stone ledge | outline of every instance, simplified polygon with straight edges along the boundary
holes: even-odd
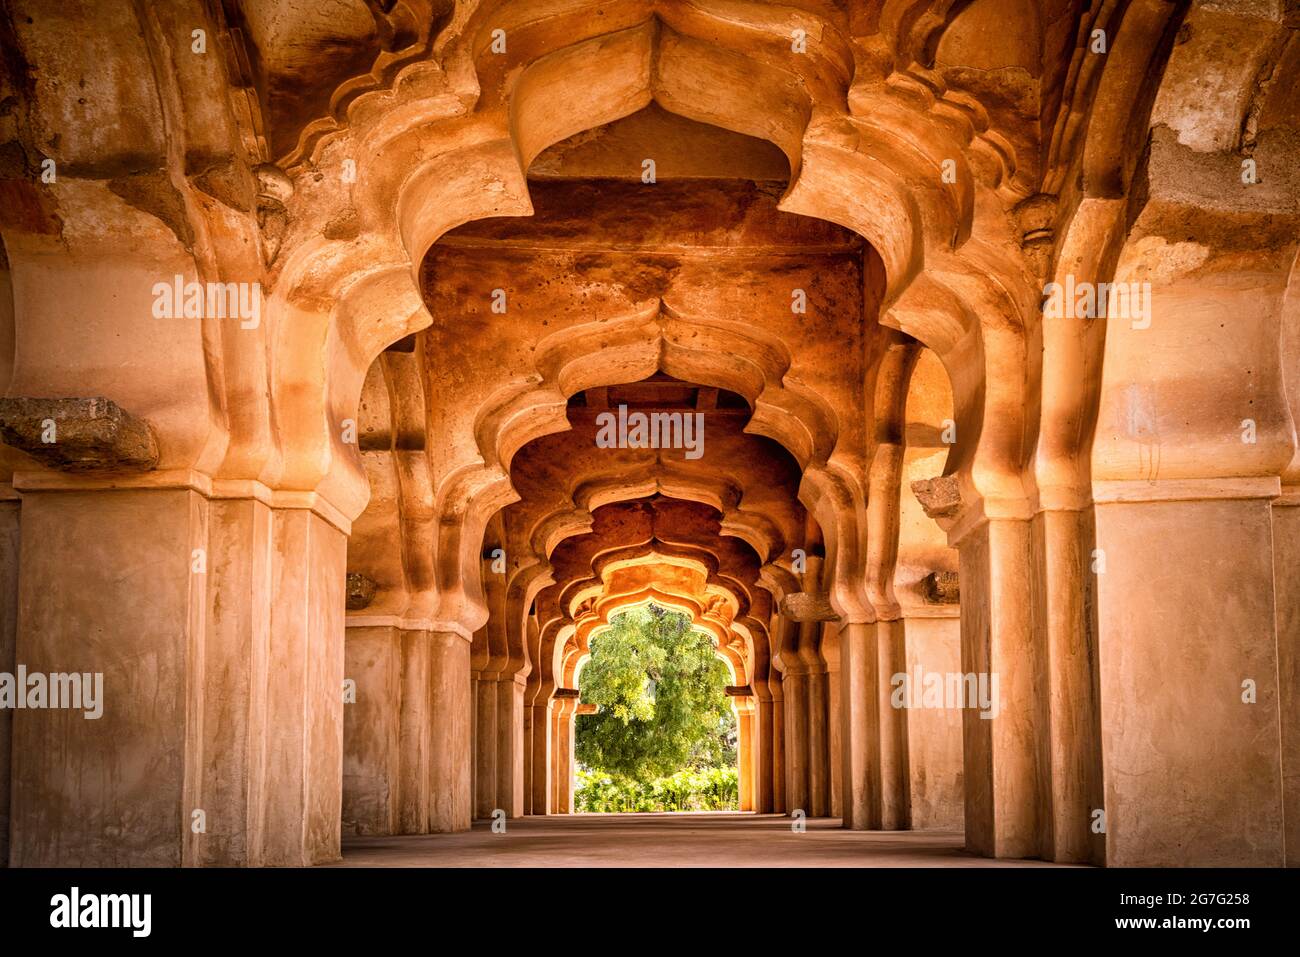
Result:
[[[127,412],[107,397],[73,398],[42,398],[15,397],[0,399],[0,439],[52,469],[75,473],[120,471],[143,472],[153,470],[159,459],[157,443],[147,422]]]

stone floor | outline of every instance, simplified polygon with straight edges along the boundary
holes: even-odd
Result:
[[[700,813],[569,815],[526,818],[508,822],[506,834],[494,834],[488,822],[475,823],[471,831],[450,835],[344,838],[342,866],[389,867],[826,867],[927,867],[1052,866],[1041,862],[994,861],[969,855],[962,850],[962,833],[955,831],[894,832],[856,832],[839,829],[837,819],[809,820],[806,833],[793,833],[789,817],[704,811]]]

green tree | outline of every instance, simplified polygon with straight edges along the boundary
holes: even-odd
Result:
[[[735,764],[736,719],[724,694],[729,671],[717,657],[710,637],[690,627],[685,615],[653,605],[617,615],[609,628],[592,642],[591,657],[581,674],[582,701],[599,706],[596,714],[578,716],[575,733],[576,759],[582,765],[622,779],[647,780],[669,776],[681,770]]]

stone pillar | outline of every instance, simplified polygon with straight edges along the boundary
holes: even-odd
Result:
[[[905,626],[901,619],[877,622],[874,627],[876,632],[878,661],[878,708],[880,732],[881,826],[884,830],[905,830],[911,826],[911,803],[908,755],[908,708],[893,706],[893,676],[907,672]]]
[[[799,810],[810,816],[809,767],[809,754],[808,750],[809,734],[808,675],[800,670],[799,662],[787,664],[783,679],[784,708],[786,801],[788,812]]]
[[[905,630],[894,584],[898,564],[902,514],[902,478],[905,467],[907,431],[907,403],[913,373],[921,353],[917,342],[896,332],[884,331],[872,400],[874,425],[872,453],[868,470],[867,519],[867,543],[863,575],[865,591],[875,614],[876,708],[879,723],[880,793],[881,828],[900,831],[911,826],[911,803],[908,764],[908,714],[905,702],[895,702],[894,677],[906,671]]]
[[[433,751],[435,744],[432,734],[432,658],[428,631],[400,631],[399,775],[398,780],[399,809],[398,834],[428,834],[431,824]]]
[[[1094,422],[1102,348],[1109,324],[1080,316],[1059,316],[1043,324],[1043,358],[1039,436],[1034,465],[1038,499],[1033,531],[1041,556],[1037,564],[1049,682],[1048,746],[1050,773],[1050,850],[1045,853],[1057,862],[1104,863],[1106,837],[1094,829],[1093,812],[1103,805],[1097,658],[1096,581],[1091,565],[1095,539],[1091,487],[1092,426],[1080,428],[1084,422]],[[1053,281],[1060,286],[1103,280],[1121,241],[1127,201],[1089,197],[1079,203],[1062,239]]]
[[[983,518],[958,537],[961,589],[962,672],[998,688],[996,708],[986,713],[964,701],[963,721],[966,845],[969,850],[992,857],[1036,857],[1048,852],[1049,807],[1047,736],[1046,654],[1036,641],[1033,626],[1033,537],[1029,521],[1006,518]]]
[[[516,818],[524,814],[524,694],[525,678],[507,675],[497,682],[496,748],[497,756],[497,807],[505,811],[507,817]]]
[[[553,700],[553,717],[554,737],[552,749],[552,813],[562,814],[573,813],[574,740],[574,717],[578,706],[579,692],[575,689],[561,689],[556,690]]]
[[[549,718],[546,705],[546,696],[542,696],[541,638],[535,614],[528,614],[524,625],[529,661],[534,663],[525,678],[522,698],[523,750],[523,814],[547,814],[548,791],[546,781],[549,768]]]
[[[192,797],[187,806],[206,810],[207,833],[192,834],[191,864],[301,865],[338,860],[341,813],[345,576],[346,536],[319,515],[304,509],[270,509],[255,499],[213,499],[209,509],[207,567],[208,604],[201,648],[190,651],[204,665],[201,714],[204,771],[200,779],[187,773]]]
[[[1240,166],[1235,125],[1209,139],[1213,146],[1187,147],[1187,136],[1203,132],[1198,70],[1187,57],[1232,43],[1242,46],[1258,25],[1215,15],[1211,29],[1197,21],[1187,43],[1175,47],[1167,69],[1183,83],[1167,87],[1148,145],[1142,209],[1130,224],[1114,270],[1115,283],[1137,283],[1145,309],[1107,320],[1091,470],[1098,558],[1097,605],[1107,864],[1119,866],[1280,866],[1286,861],[1283,803],[1287,720],[1280,713],[1291,677],[1277,627],[1289,615],[1292,568],[1273,565],[1278,551],[1273,501],[1281,492],[1280,476],[1295,476],[1297,324],[1296,212],[1293,189],[1226,189],[1219,171]],[[1260,169],[1293,166],[1289,134],[1265,121],[1258,132]],[[1243,94],[1253,91],[1258,74],[1238,58],[1236,80]]]
[[[305,865],[338,859],[342,792],[344,533],[313,511],[270,507],[256,498],[211,499],[194,487],[109,488],[96,480],[33,473],[25,478],[16,658],[31,672],[103,673],[103,716],[92,721],[71,710],[21,710],[14,714],[13,862],[25,866]],[[51,795],[59,794],[58,813],[51,817]]]
[[[51,493],[38,496],[51,511],[40,518],[53,522],[58,511],[73,511],[82,496],[103,503],[103,536],[119,542],[119,552],[142,564],[149,556],[170,574],[158,576],[156,587],[170,587],[158,610],[166,615],[158,622],[172,634],[143,632],[137,655],[167,667],[148,675],[161,697],[133,719],[138,733],[117,744],[113,763],[134,764],[156,749],[170,750],[169,734],[155,737],[159,723],[168,721],[179,703],[168,700],[166,681],[193,681],[200,692],[186,707],[199,720],[186,742],[180,808],[184,844],[180,864],[261,865],[260,795],[269,789],[264,773],[270,741],[266,686],[272,669],[270,610],[275,561],[272,557],[274,513],[261,502],[246,500],[208,501],[192,491],[172,489],[162,491],[129,490],[121,493]],[[114,626],[138,633],[134,622],[112,612],[87,610],[65,615],[65,625],[107,617]],[[144,522],[155,518],[168,534],[160,540],[140,544],[128,524],[133,513]],[[93,797],[109,816],[118,803],[136,800],[125,788]],[[105,717],[101,723],[114,719],[110,675],[122,666],[111,660],[105,668]],[[142,703],[141,688],[126,670],[120,677],[125,694]],[[201,810],[207,830],[194,834],[193,811]],[[158,784],[170,791],[171,768],[157,775]],[[38,607],[31,625],[59,612]],[[185,606],[175,600],[184,586],[192,592]],[[20,631],[27,630],[27,608],[20,609]],[[156,853],[168,854],[166,842],[155,839]],[[182,615],[189,617],[187,629],[171,624]],[[191,755],[203,761],[200,767],[190,767]],[[196,588],[207,593],[200,599],[192,593]],[[180,572],[188,572],[189,582],[180,581]],[[190,673],[187,658],[197,667]],[[72,529],[79,536],[90,530]]]
[[[534,729],[534,707],[529,701],[532,690],[526,687],[524,694],[524,702],[522,710],[523,724],[523,815],[530,815],[535,813],[533,809]]]
[[[738,782],[738,804],[741,811],[754,811],[753,738],[753,706],[748,698],[733,698],[737,719],[738,732],[737,747]]]
[[[961,830],[964,819],[963,771],[963,710],[925,707],[907,710],[909,788],[911,827],[915,829],[937,828]],[[955,603],[922,613],[917,609],[909,610],[905,621],[907,673],[947,675],[961,671],[961,640],[959,610]]]
[[[478,738],[479,715],[478,710],[480,680],[477,671],[472,671],[469,680],[469,731],[470,773],[469,795],[472,820],[478,818],[479,771],[480,749]]]
[[[497,730],[498,702],[497,680],[477,672],[472,675],[475,694],[474,749],[475,757],[474,819],[489,819],[494,809],[499,806],[497,799],[497,748],[499,741]]]
[[[431,674],[430,732],[433,745],[431,751],[431,831],[437,833],[467,830],[471,822],[471,760],[470,642],[465,636],[452,632],[430,632]]]
[[[767,752],[770,756],[770,780],[772,784],[772,812],[782,814],[789,813],[786,791],[785,753],[785,738],[784,675],[774,668],[770,673],[768,685],[772,701],[770,709],[772,733],[768,742]]]
[[[785,694],[787,757],[787,800],[791,810],[802,809],[808,816],[823,817],[830,813],[829,784],[830,780],[827,675],[820,649],[823,630],[827,622],[837,619],[828,597],[821,589],[823,558],[815,554],[807,556],[801,591],[787,595],[782,600],[783,640],[779,655],[785,670]]]
[[[1050,768],[1051,848],[1045,855],[1058,862],[1103,864],[1105,857],[1105,835],[1094,828],[1094,811],[1103,807],[1101,738],[1097,660],[1097,578],[1092,569],[1095,540],[1092,506],[1047,508],[1035,517],[1034,526],[1042,555],[1041,569],[1047,660],[1050,688],[1048,739]]]
[[[0,672],[16,674],[16,644],[20,527],[20,501],[9,485],[0,483]],[[9,858],[10,779],[12,727],[12,711],[3,708],[0,712],[0,866],[7,866]]]
[[[818,652],[817,662],[810,670],[807,677],[808,767],[808,814],[813,817],[824,817],[830,815],[829,782],[830,778],[828,717],[829,713],[829,698],[827,686],[827,674],[821,667],[820,656]],[[824,625],[815,622],[815,631],[819,633]],[[821,644],[819,640],[813,645],[814,649]]]
[[[474,689],[474,816],[478,819],[491,819],[499,810],[512,819],[523,814],[523,694],[526,677],[518,674],[524,668],[526,636],[523,617],[513,621],[507,611],[507,591],[503,576],[490,570],[490,563],[485,559],[483,590],[489,616],[483,626],[474,636],[471,651],[471,664]],[[491,555],[496,550],[490,543],[484,546],[484,555]],[[499,521],[489,533],[494,536],[500,536]]]
[[[549,712],[550,722],[548,732],[551,743],[549,751],[550,764],[547,779],[549,814],[562,813],[560,796],[559,777],[562,758],[561,734],[562,730],[561,712],[562,707],[559,701],[553,698]]]
[[[528,709],[531,719],[531,775],[529,779],[530,801],[527,813],[539,815],[552,813],[553,806],[550,773],[553,765],[552,750],[552,738],[554,721],[549,703],[534,705]]]
[[[1279,703],[1281,742],[1282,792],[1285,831],[1286,867],[1300,866],[1300,576],[1291,572],[1300,568],[1300,487],[1284,487],[1284,494],[1273,502],[1272,510],[1276,632],[1278,645]]]
[[[1278,866],[1283,863],[1282,768],[1277,749],[1284,733],[1279,714],[1279,659],[1275,617],[1273,499],[1277,492],[1277,478],[1112,484],[1097,490],[1097,543],[1106,563],[1098,578],[1103,753],[1105,758],[1107,863],[1114,866]]]
[[[400,833],[400,802],[402,666],[403,631],[395,626],[348,626],[345,641],[345,679],[355,686],[355,701],[344,700],[344,757],[342,811],[342,830],[349,835],[387,835]]]
[[[840,637],[841,692],[843,728],[841,734],[843,778],[842,814],[844,827],[858,830],[877,829],[881,826],[880,731],[877,637],[874,624],[854,622],[842,626]]]
[[[356,682],[356,703],[345,706],[345,765],[343,799],[345,829],[357,834],[417,834],[461,830],[469,826],[466,808],[470,807],[468,681],[455,672],[468,666],[464,651],[447,639],[454,636],[417,629],[361,624],[348,627],[347,676]]]
[[[821,653],[826,666],[827,718],[827,758],[829,767],[828,796],[830,817],[842,818],[843,765],[842,760],[842,706],[839,644],[841,630],[839,624],[828,624],[823,631]]]
[[[1048,657],[1037,612],[1042,602],[1036,568],[1040,558],[1031,521],[1017,516],[1028,508],[1020,501],[992,505],[984,501],[963,502],[958,477],[947,476],[912,483],[912,488],[927,515],[939,521],[958,550],[961,591],[961,669],[964,676],[962,710],[966,849],[990,857],[1038,857],[1051,853]],[[971,694],[981,689],[991,699],[986,709]]]
[[[755,811],[759,813],[771,813],[775,812],[773,762],[773,701],[765,679],[759,679],[755,685],[756,702],[753,723],[755,731],[752,742],[753,752],[753,771],[755,783]]]
[[[575,736],[575,716],[577,704],[576,698],[570,707],[575,710],[570,710],[566,715],[566,731],[563,743],[563,752],[565,763],[562,775],[559,782],[563,803],[563,813],[574,813]]]

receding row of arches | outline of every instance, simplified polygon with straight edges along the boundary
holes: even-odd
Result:
[[[119,718],[89,730],[37,713],[13,720],[12,859],[17,862],[312,863],[337,857],[340,832],[419,833],[464,830],[476,815],[563,812],[575,676],[595,634],[620,609],[651,599],[674,605],[711,633],[736,679],[751,809],[837,816],[852,829],[962,822],[968,848],[983,855],[1102,863],[1281,863],[1294,845],[1295,590],[1282,573],[1294,538],[1295,204],[1288,83],[1297,68],[1293,24],[1284,14],[1149,0],[1016,6],[1015,30],[994,0],[768,4],[729,0],[474,2],[439,11],[411,0],[369,72],[340,81],[325,112],[266,136],[256,83],[233,84],[229,67],[175,59],[176,11],[150,12],[136,30],[102,14],[140,79],[104,96],[120,113],[157,118],[159,185],[84,123],[48,136],[68,84],[23,84],[15,121],[26,147],[66,151],[66,180],[19,186],[21,212],[5,219],[5,514],[12,536],[13,647],[29,667],[57,670],[71,654],[109,675],[125,700]],[[157,444],[147,467],[124,466],[122,430],[96,438],[92,457],[70,465],[31,436],[45,401],[84,394],[109,398]],[[260,284],[267,296],[258,324],[154,323],[147,292],[162,275]],[[915,712],[890,703],[892,677],[916,669],[1000,676],[998,715]],[[1088,314],[1044,319],[1044,284],[1149,283],[1153,314],[1128,324]],[[608,447],[597,420],[625,409],[703,425],[701,449]],[[1253,51],[1207,103],[1196,81],[1226,31]],[[158,811],[126,841],[105,837],[137,802]],[[18,26],[28,63],[49,57],[49,27]],[[1222,177],[1245,157],[1276,172],[1265,185]],[[68,324],[104,301],[113,312],[86,332]],[[1186,742],[1189,727],[1225,744],[1209,756]],[[83,548],[103,559],[65,575],[68,554]],[[1214,819],[1188,852],[1176,828]],[[180,825],[191,809],[215,810],[204,832]],[[1221,546],[1243,559],[1227,570],[1206,557]],[[40,809],[55,794],[67,813],[52,825]],[[1266,691],[1242,711],[1243,681]],[[252,36],[274,32],[241,12]]]

